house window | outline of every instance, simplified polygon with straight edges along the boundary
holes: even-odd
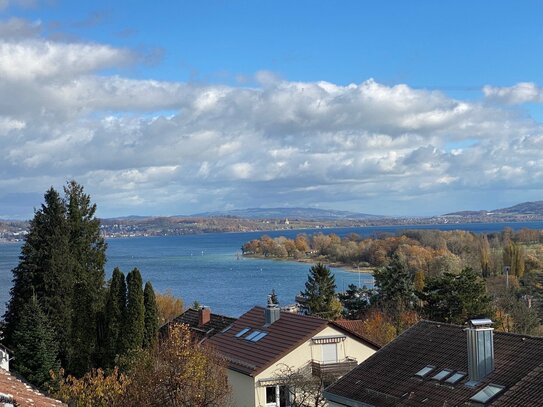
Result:
[[[322,349],[322,362],[325,363],[336,363],[338,360],[337,351],[337,347],[336,343],[332,343],[330,344],[323,344],[321,345]]]
[[[291,407],[290,400],[290,393],[286,386],[282,386],[276,385],[278,386],[266,386],[266,407]]]

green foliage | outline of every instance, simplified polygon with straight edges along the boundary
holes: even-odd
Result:
[[[367,312],[370,306],[370,299],[374,294],[373,290],[370,290],[365,287],[360,288],[353,284],[350,284],[345,292],[338,295],[338,297],[344,308],[342,313],[345,318],[353,320],[358,319],[366,312]]]
[[[123,327],[123,322],[126,317],[126,284],[124,275],[117,266],[113,271],[106,297],[105,312],[106,339],[104,367],[113,367],[115,359],[122,351],[122,338],[121,331]]]
[[[392,260],[389,265],[375,270],[374,275],[375,286],[378,288],[378,295],[377,300],[379,304],[392,319],[398,332],[404,331],[401,317],[402,313],[411,308],[413,308],[416,301],[414,290],[413,277],[409,272],[406,264],[397,256],[393,256]]]
[[[38,302],[35,296],[21,309],[17,326],[13,333],[14,347],[14,369],[23,376],[30,382],[38,386],[42,386],[49,378],[49,371],[52,369],[58,369],[59,365],[57,357],[58,353],[58,346],[55,338],[55,334],[46,316]]]
[[[94,217],[96,205],[90,203],[90,198],[75,181],[70,181],[64,189],[65,197],[61,198],[58,192],[51,188],[44,195],[44,202],[35,214],[21,250],[20,262],[13,270],[13,286],[10,299],[5,316],[6,326],[6,344],[11,347],[15,347],[14,333],[20,330],[22,306],[28,302],[34,293],[43,311],[47,316],[53,330],[61,363],[76,372],[84,372],[93,364],[98,348],[98,324],[102,319],[105,253],[106,245],[100,234],[99,220]]]
[[[484,281],[470,268],[464,268],[459,275],[450,273],[446,273],[442,276],[429,279],[426,284],[423,290],[419,295],[424,302],[423,311],[427,318],[436,321],[459,324],[463,324],[466,320],[474,318],[483,317],[492,318],[493,314],[491,304],[491,299],[486,293]]]
[[[13,269],[13,285],[10,293],[11,297],[4,316],[5,324],[5,344],[14,348],[15,342],[13,335],[18,328],[21,318],[20,314],[25,304],[29,303],[34,295],[39,299],[43,312],[47,315],[55,333],[55,337],[59,345],[60,357],[64,362],[67,357],[67,344],[69,340],[71,321],[71,304],[73,284],[73,278],[69,270],[69,248],[67,234],[66,210],[63,201],[57,192],[52,187],[44,195],[44,202],[40,209],[36,211],[21,251],[19,264]]]
[[[305,284],[305,291],[301,293],[305,300],[305,305],[309,314],[321,317],[327,319],[334,319],[338,317],[341,309],[338,305],[335,290],[335,278],[330,269],[321,263],[317,263],[316,265],[310,268],[308,280]]]
[[[123,337],[123,350],[124,352],[141,348],[143,341],[145,325],[144,314],[145,316],[144,302],[144,298],[142,286],[142,280],[141,275],[138,269],[134,268],[131,272],[129,272],[126,279],[127,285],[127,309],[126,318],[124,322],[124,328],[122,333]]]
[[[153,288],[150,282],[146,282],[144,290],[144,327],[143,348],[149,348],[153,346],[156,341],[158,332],[158,314],[157,305]]]

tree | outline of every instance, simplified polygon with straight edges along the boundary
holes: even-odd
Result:
[[[91,203],[90,195],[84,193],[84,187],[72,180],[64,188],[65,196],[66,214],[69,232],[70,262],[70,271],[74,279],[74,297],[72,303],[71,345],[69,366],[71,371],[77,374],[83,374],[92,367],[94,354],[99,348],[97,341],[98,337],[97,325],[99,320],[99,313],[103,308],[103,291],[105,284],[105,273],[104,269],[106,257],[106,244],[100,232],[100,221],[95,217],[96,205]]]
[[[126,284],[124,275],[117,266],[113,271],[106,297],[105,314],[106,339],[104,367],[113,367],[116,356],[122,352],[122,345],[121,343],[122,337],[121,333],[126,316]]]
[[[323,391],[327,383],[332,383],[338,378],[331,375],[325,375],[319,376],[313,375],[309,366],[304,367],[297,369],[282,363],[279,368],[275,371],[274,376],[275,381],[282,391],[288,392],[289,406],[294,407],[304,407],[308,406],[317,407],[322,407],[326,405],[326,401],[323,395]]]
[[[410,274],[404,262],[396,255],[394,255],[389,265],[375,270],[374,273],[375,285],[378,289],[378,303],[392,319],[395,327],[398,332],[402,332],[404,328],[402,325],[401,314],[405,311],[413,307],[416,298],[414,292],[413,278]]]
[[[348,319],[358,319],[361,315],[367,311],[370,305],[370,299],[373,294],[371,290],[367,289],[366,287],[360,288],[353,284],[350,284],[345,292],[338,295],[339,299],[343,306],[343,316]]]
[[[462,324],[468,319],[480,317],[491,317],[492,312],[491,305],[491,299],[486,293],[484,281],[470,268],[464,268],[459,275],[446,272],[443,276],[429,279],[423,290],[419,295],[424,302],[423,313],[431,320],[451,323]]]
[[[123,337],[123,351],[126,352],[133,350],[141,349],[143,342],[145,323],[144,316],[145,312],[144,305],[144,298],[142,286],[142,280],[141,275],[138,269],[134,268],[127,276],[127,309],[126,318],[124,322]]]
[[[154,291],[152,286],[150,282],[146,282],[144,290],[144,323],[143,348],[148,348],[152,347],[156,340],[158,332],[158,314]]]
[[[73,277],[69,271],[69,263],[70,251],[68,243],[68,228],[64,203],[57,191],[51,188],[44,194],[44,202],[39,210],[35,211],[34,217],[30,223],[29,231],[22,246],[19,264],[12,270],[13,276],[13,285],[10,291],[10,298],[4,318],[5,322],[4,332],[6,345],[13,348],[17,345],[13,335],[21,322],[21,313],[25,304],[29,303],[34,296],[39,300],[42,311],[48,316],[58,344],[61,361],[65,362],[67,358],[67,349],[69,340],[71,323],[71,307],[73,284]]]
[[[55,334],[46,316],[38,302],[37,296],[33,296],[29,303],[25,304],[21,310],[19,322],[13,334],[14,345],[14,366],[15,370],[25,377],[29,382],[41,387],[49,379],[49,371],[52,369],[58,369],[59,363],[57,358],[58,354],[58,346],[56,341]]]
[[[174,324],[170,329],[168,336],[151,351],[145,352],[136,360],[136,364],[128,374],[129,383],[118,405],[127,407],[136,406],[174,406],[209,407],[227,404],[230,390],[226,373],[226,362],[211,349],[205,346],[196,344],[192,339],[190,331],[186,325]]]
[[[337,300],[335,290],[335,278],[330,269],[321,263],[317,263],[316,265],[311,267],[309,271],[308,280],[305,284],[305,291],[301,293],[305,300],[305,306],[309,314],[321,317],[327,319],[334,319],[338,317],[341,310],[337,306]]]
[[[183,302],[180,298],[176,298],[169,289],[163,294],[159,293],[156,294],[157,313],[158,311],[159,325],[161,326],[171,321],[178,316],[183,313]]]
[[[63,369],[60,369],[58,374],[51,372],[51,393],[57,398],[65,402],[70,406],[85,407],[112,407],[119,406],[119,401],[129,382],[125,374],[121,373],[118,368],[114,368],[110,374],[106,374],[103,369],[93,369],[79,379],[70,375],[66,377]]]

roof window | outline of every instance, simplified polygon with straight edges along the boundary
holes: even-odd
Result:
[[[466,373],[464,372],[458,371],[445,380],[445,383],[449,384],[454,385],[456,384],[466,376]]]
[[[481,403],[486,403],[497,395],[504,390],[504,386],[493,384],[489,384],[469,399],[473,401]]]
[[[436,368],[434,367],[436,366],[428,365],[427,366],[418,371],[415,375],[416,376],[423,378],[425,377]]]
[[[446,377],[451,373],[452,373],[452,370],[450,369],[443,369],[438,373],[431,377],[431,379],[439,381],[443,380]]]
[[[240,337],[242,336],[250,330],[250,328],[245,328],[243,329],[234,336],[236,337]]]
[[[251,339],[251,341],[256,342],[257,342],[261,339],[267,335],[267,332],[260,332],[260,333]]]

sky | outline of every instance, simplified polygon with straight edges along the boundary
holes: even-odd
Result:
[[[340,1],[133,1],[0,0],[0,219],[28,219],[43,201],[43,193],[51,186],[59,190],[72,178],[85,186],[102,217],[137,215],[181,215],[207,211],[264,207],[313,207],[395,216],[429,216],[460,210],[494,209],[543,198],[543,4],[539,1]]]

